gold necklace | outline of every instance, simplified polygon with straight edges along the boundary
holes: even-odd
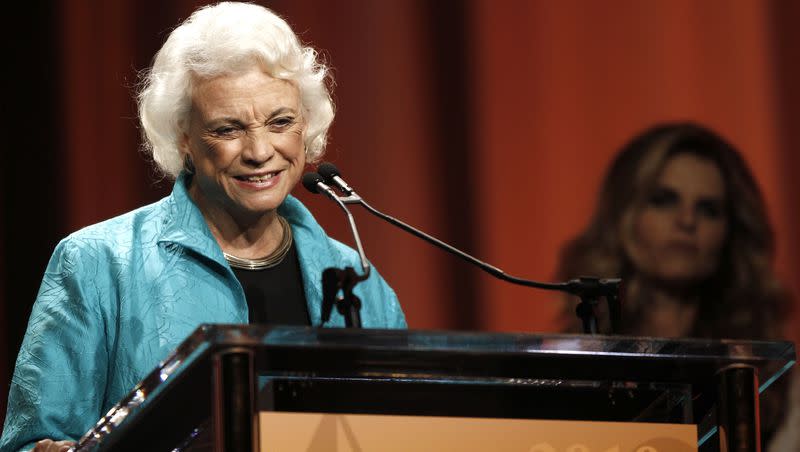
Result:
[[[281,215],[277,217],[282,226],[283,230],[283,235],[281,241],[276,250],[266,257],[258,259],[251,259],[234,256],[223,251],[224,257],[231,267],[239,269],[250,270],[256,271],[271,268],[281,263],[290,250],[293,241],[293,237],[290,225]]]

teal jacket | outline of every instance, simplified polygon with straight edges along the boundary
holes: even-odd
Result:
[[[43,438],[77,440],[201,323],[248,323],[248,308],[243,290],[195,204],[189,198],[184,177],[178,178],[171,195],[155,203],[76,232],[59,243],[47,267],[16,364],[11,386],[0,451],[27,449]],[[357,252],[329,237],[299,200],[290,196],[278,209],[291,225],[296,245],[311,322],[315,326],[321,325],[321,274],[327,267],[361,267]],[[355,293],[362,301],[361,317],[364,328],[404,328],[406,323],[395,293],[375,270],[368,279],[356,286]],[[335,311],[326,326],[344,326],[344,318]]]

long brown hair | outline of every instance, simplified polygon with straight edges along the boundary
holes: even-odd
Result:
[[[635,218],[654,189],[661,171],[669,159],[679,153],[691,153],[714,162],[720,170],[725,184],[729,229],[716,272],[697,286],[694,294],[699,303],[697,316],[690,335],[696,337],[780,338],[780,320],[787,310],[787,295],[773,274],[774,234],[767,217],[764,200],[752,174],[738,151],[719,135],[695,123],[667,123],[650,128],[634,138],[623,147],[610,166],[600,191],[595,213],[587,228],[563,248],[557,275],[562,280],[584,275],[630,279],[637,271],[625,250],[624,243],[630,236]],[[630,333],[642,320],[648,294],[644,291],[634,299],[626,299],[622,333]],[[568,309],[572,317],[572,305]]]

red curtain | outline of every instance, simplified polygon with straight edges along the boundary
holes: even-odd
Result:
[[[316,2],[309,0],[263,2],[287,18],[304,40],[320,48],[333,67],[337,113],[327,156],[370,203],[517,276],[547,280],[553,277],[559,247],[583,227],[591,212],[599,182],[612,154],[632,135],[659,120],[690,119],[710,125],[742,149],[767,198],[779,245],[778,268],[782,279],[797,293],[796,273],[800,265],[799,191],[793,183],[800,161],[793,151],[800,142],[800,90],[794,82],[800,75],[797,23],[800,10],[793,2],[660,0],[647,1],[519,0],[430,1],[422,0]],[[169,191],[169,184],[157,181],[138,148],[138,129],[131,97],[139,70],[145,69],[170,29],[202,2],[164,1],[68,2],[55,4],[58,27],[48,33],[59,57],[43,63],[58,88],[60,109],[53,115],[63,127],[53,158],[60,163],[51,176],[63,182],[52,200],[64,206],[53,227],[58,236],[158,199]],[[412,328],[546,332],[556,330],[557,296],[503,283],[358,210],[356,216],[368,256],[399,294]],[[342,213],[325,200],[308,195],[296,191],[332,235],[352,244]],[[4,303],[32,303],[36,288],[18,289],[11,280],[0,283],[6,295]],[[31,263],[29,271],[40,276],[47,255]],[[800,322],[794,316],[789,336],[797,341]],[[19,344],[10,340],[8,354],[14,355]],[[24,323],[24,318],[8,318],[6,325]]]

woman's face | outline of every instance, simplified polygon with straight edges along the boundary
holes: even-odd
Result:
[[[651,280],[670,287],[681,288],[709,277],[716,271],[728,228],[724,180],[716,164],[711,160],[689,153],[680,153],[670,158],[661,172],[654,190],[639,213],[634,218],[632,237],[626,241],[626,250],[638,273]]]
[[[304,141],[305,126],[298,88],[290,82],[270,77],[255,65],[247,72],[198,80],[193,87],[190,122],[181,142],[181,151],[191,157],[195,170],[190,191],[193,198],[207,215],[226,214],[235,219],[245,219],[259,216],[276,209],[295,186],[300,177],[305,164]]]

